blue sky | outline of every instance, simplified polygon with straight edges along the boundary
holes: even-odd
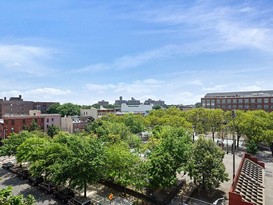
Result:
[[[210,92],[257,90],[266,90],[273,89],[273,2],[269,0],[260,1],[254,0],[181,1],[149,0],[145,1],[133,0],[98,1],[86,0],[13,0],[8,1],[0,0],[0,98],[22,95],[24,100],[69,102],[81,104],[92,104],[103,99],[112,103],[121,96],[126,99],[133,97],[142,101],[149,98],[163,100],[168,104],[193,104],[200,101],[201,97]]]

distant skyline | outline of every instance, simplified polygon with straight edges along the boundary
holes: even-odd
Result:
[[[22,95],[24,100],[69,102],[88,105],[104,100],[112,103],[121,96],[125,99],[135,98],[143,101],[149,98],[157,100],[164,100],[166,104],[195,104],[208,92],[222,92],[266,90],[273,90],[273,2],[269,0],[260,1],[254,0],[223,0],[215,1],[211,0],[188,1],[174,0],[170,1],[160,0],[149,0],[145,1],[131,0],[100,1],[84,0],[18,0],[0,1],[0,98]]]

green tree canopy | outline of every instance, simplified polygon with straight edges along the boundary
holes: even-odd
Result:
[[[191,140],[189,136],[185,130],[181,128],[176,128],[167,126],[160,128],[156,134],[159,141],[157,145],[151,150],[151,154],[148,155],[148,159],[146,163],[147,173],[148,171],[149,185],[152,188],[166,188],[170,186],[175,184],[176,180],[176,173],[181,172],[179,171],[186,170],[186,165],[188,160],[191,147]]]
[[[80,190],[83,189],[84,191],[84,196],[86,196],[87,185],[89,184],[96,183],[103,176],[104,156],[104,150],[103,143],[99,139],[87,137],[76,135],[73,136],[68,136],[68,139],[66,140],[69,150],[70,154],[68,154],[67,158],[61,162],[56,164],[55,167],[56,169],[54,179],[58,184],[63,184],[68,183],[72,187]],[[64,136],[62,136],[56,139],[64,141]]]
[[[218,146],[210,139],[205,139],[204,137],[200,136],[198,140],[193,144],[193,147],[188,164],[188,169],[190,177],[194,179],[195,184],[196,184],[202,188],[205,189],[217,188],[220,184],[220,183],[228,180],[228,175],[225,171],[225,167],[223,163],[224,151]]]
[[[33,205],[35,204],[35,200],[33,196],[31,195],[27,195],[27,197],[23,197],[23,195],[18,195],[16,196],[12,194],[12,187],[9,186],[9,187],[0,190],[0,204],[3,205]]]
[[[3,156],[11,156],[16,154],[17,152],[17,147],[21,145],[27,138],[32,137],[36,134],[33,132],[23,131],[19,133],[13,133],[7,138],[3,140],[4,144],[4,146],[0,147],[0,155]]]

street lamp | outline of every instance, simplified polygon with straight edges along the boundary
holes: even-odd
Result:
[[[195,134],[195,125],[192,126],[193,130],[193,136],[191,137],[193,137],[192,141],[194,142]]]
[[[232,121],[233,127],[232,131],[233,141],[232,147],[233,157],[233,180],[235,177],[235,141],[234,126],[234,120],[236,116],[236,114],[235,109],[233,109],[231,115],[232,113]]]

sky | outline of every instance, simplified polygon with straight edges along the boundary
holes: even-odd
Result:
[[[217,92],[273,90],[273,0],[200,0],[196,1],[192,0],[117,0],[113,1],[107,0],[0,0],[0,98],[22,95],[24,100],[37,101],[45,101],[65,103],[69,102],[84,105],[91,105],[103,99],[112,103],[121,96],[125,99],[133,98],[143,101],[149,98],[156,100],[164,100],[166,104],[196,104],[206,93]]]

